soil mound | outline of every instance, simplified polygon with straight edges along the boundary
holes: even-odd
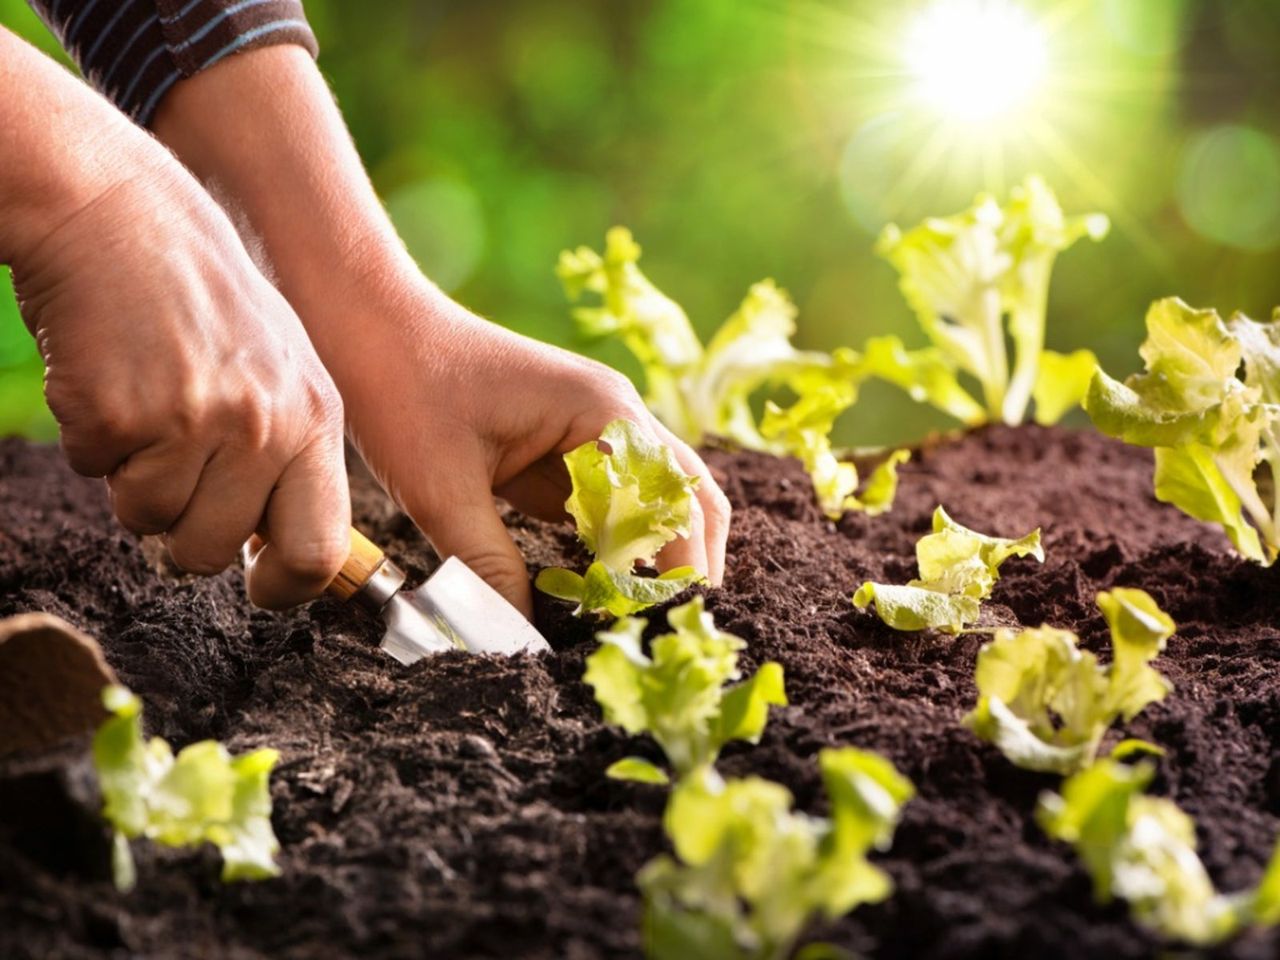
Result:
[[[272,785],[284,877],[262,884],[221,886],[214,853],[174,853],[139,844],[139,889],[123,898],[108,883],[106,837],[97,822],[80,743],[0,765],[0,957],[523,957],[569,960],[639,956],[636,870],[661,848],[661,790],[605,780],[604,767],[628,753],[657,754],[604,725],[581,675],[593,632],[556,601],[540,600],[539,625],[557,652],[539,660],[498,661],[451,654],[404,669],[377,651],[378,625],[328,600],[287,616],[251,610],[235,570],[210,580],[178,579],[111,519],[101,484],[72,476],[55,449],[0,441],[0,615],[49,610],[99,638],[111,667],[146,701],[148,727],[177,745],[216,736],[237,752],[270,745],[284,755]],[[1255,883],[1280,829],[1280,604],[1276,575],[1233,557],[1217,532],[1152,499],[1150,454],[1089,433],[1026,427],[989,429],[927,444],[903,470],[898,504],[888,516],[828,522],[813,504],[808,479],[795,462],[714,451],[708,455],[736,508],[725,587],[707,595],[718,624],[748,640],[747,667],[770,658],[783,662],[792,706],[776,711],[760,746],[729,746],[721,762],[726,774],[758,773],[789,785],[802,809],[822,810],[815,753],[827,745],[854,745],[886,753],[919,789],[883,862],[896,881],[896,895],[813,934],[876,958],[1136,958],[1157,955],[1160,946],[1129,922],[1124,905],[1098,906],[1071,850],[1046,840],[1031,817],[1037,795],[1056,779],[1017,770],[958,724],[975,699],[971,675],[980,639],[896,634],[849,603],[864,578],[903,582],[914,574],[914,546],[939,502],[961,523],[1005,536],[1043,527],[1046,562],[1008,561],[983,622],[1071,627],[1095,651],[1109,647],[1093,594],[1116,585],[1147,589],[1180,625],[1158,665],[1177,690],[1116,734],[1151,739],[1167,749],[1155,787],[1198,818],[1202,857],[1222,890]],[[357,524],[419,576],[435,563],[424,541],[365,476],[353,478]],[[508,522],[533,570],[549,564],[583,564],[571,530],[511,516]],[[1280,933],[1245,936],[1217,955],[1250,960],[1280,956]]]

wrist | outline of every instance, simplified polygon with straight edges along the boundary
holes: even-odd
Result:
[[[0,30],[0,155],[7,158],[0,168],[0,261],[20,268],[57,228],[122,183],[147,174],[147,168],[173,162],[159,146],[102,99],[52,61],[12,35]]]

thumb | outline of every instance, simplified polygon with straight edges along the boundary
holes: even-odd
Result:
[[[434,501],[423,510],[410,508],[409,513],[426,535],[441,558],[458,557],[528,619],[532,618],[533,604],[529,577],[523,558],[500,518],[486,479],[478,478],[473,484],[454,483],[447,491],[437,491]]]

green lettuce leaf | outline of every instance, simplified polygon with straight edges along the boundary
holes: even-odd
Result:
[[[536,576],[535,585],[539,590],[551,596],[576,603],[575,615],[580,616],[589,612],[607,614],[614,617],[630,616],[651,606],[669,601],[693,585],[703,582],[704,578],[694,568],[686,566],[671,569],[653,578],[609,570],[602,562],[594,561],[583,576],[563,568],[545,568]]]
[[[576,614],[595,613],[624,617],[672,598],[704,578],[690,567],[675,568],[655,578],[635,575],[635,563],[651,563],[661,548],[678,537],[689,536],[695,478],[684,474],[669,447],[649,438],[634,424],[620,419],[607,424],[599,440],[585,443],[564,456],[573,490],[565,506],[576,522],[578,537],[596,557],[583,576],[560,567],[541,570],[535,582],[538,589],[552,596],[578,603]]]
[[[106,687],[102,701],[111,715],[101,726],[94,737],[93,754],[104,801],[104,817],[114,829],[113,868],[117,888],[128,891],[137,880],[128,840],[143,837],[168,846],[181,847],[213,843],[223,855],[222,881],[266,879],[280,874],[273,858],[280,848],[271,826],[270,772],[278,760],[278,752],[266,748],[233,758],[219,742],[203,741],[184,748],[175,757],[169,745],[161,738],[143,739],[141,721],[141,700],[121,686]]]
[[[987,414],[983,406],[970,395],[959,382],[954,366],[949,363],[944,352],[936,347],[907,350],[899,337],[881,336],[868,339],[863,348],[862,364],[865,375],[877,377],[906,391],[913,400],[930,404],[968,426],[977,426],[987,421]]]
[[[860,610],[865,610],[874,602],[876,615],[887,625],[896,630],[911,632],[929,629],[937,629],[949,633],[957,633],[978,618],[981,604],[977,599],[960,594],[954,595],[916,586],[892,585],[865,582],[853,595],[853,605]]]
[[[703,348],[685,312],[647,279],[638,266],[641,250],[625,227],[615,227],[608,232],[603,256],[586,247],[562,253],[557,271],[568,296],[575,301],[588,292],[600,296],[601,306],[574,311],[581,330],[590,336],[618,336],[636,357],[645,375],[645,400],[658,417],[683,440],[695,445],[714,435],[751,449],[769,451],[769,445],[759,432],[748,400],[759,388],[787,386],[799,394],[803,379],[811,375],[852,378],[857,372],[856,354],[846,351],[834,354],[797,350],[790,341],[795,332],[796,309],[785,292],[768,279],[753,285],[740,305]]]
[[[1107,708],[1128,722],[1149,704],[1163,700],[1172,689],[1171,684],[1150,665],[1150,661],[1164,651],[1166,642],[1176,630],[1176,624],[1145,591],[1128,588],[1117,588],[1097,594],[1097,601],[1110,630],[1113,651],[1111,664],[1107,671],[1108,681]]]
[[[645,622],[635,618],[619,619],[611,629],[596,634],[601,646],[588,657],[584,681],[591,686],[608,722],[616,724],[631,734],[647,733],[659,744],[678,777],[714,761],[723,745],[733,739],[757,742],[766,724],[769,706],[787,704],[781,666],[772,662],[764,663],[753,677],[734,687],[728,685],[740,677],[737,653],[746,646],[741,639],[716,628],[700,597],[668,612],[668,622],[674,631],[653,639],[650,655],[645,654],[641,640]]]
[[[586,291],[600,296],[601,307],[576,309],[574,316],[584,334],[594,337],[617,335],[639,362],[645,377],[644,399],[652,411],[678,435],[697,443],[702,439],[685,395],[683,382],[702,362],[703,348],[684,310],[649,281],[637,266],[642,251],[626,228],[616,227],[607,232],[603,256],[586,247],[562,253],[556,272],[571,300],[577,301]]]
[[[909,450],[893,451],[873,472],[861,497],[855,493],[859,483],[859,474],[855,463],[839,460],[833,450],[829,437],[836,418],[855,401],[856,391],[848,384],[837,381],[818,384],[800,395],[796,401],[785,409],[767,400],[761,427],[762,436],[776,445],[777,451],[799,458],[811,478],[820,507],[832,519],[838,519],[848,510],[859,510],[875,516],[891,508],[897,489],[897,467],[910,458]]]
[[[647,760],[635,756],[624,758],[611,764],[605,771],[606,776],[612,779],[658,785],[667,785],[670,781],[670,777],[664,770]]]
[[[1008,558],[1032,556],[1042,563],[1044,558],[1038,529],[1017,540],[980,534],[956,522],[939,505],[933,516],[933,532],[918,540],[916,549],[919,578],[904,586],[866,582],[854,593],[853,602],[858,609],[865,609],[874,602],[877,616],[891,628],[907,631],[935,629],[955,634],[979,617],[981,600],[988,598],[999,576],[999,568]]]
[[[1140,350],[1146,370],[1121,384],[1099,370],[1091,384],[1085,406],[1098,429],[1127,442],[1155,448],[1155,487],[1157,499],[1172,504],[1194,518],[1221,526],[1241,555],[1266,565],[1274,561],[1280,546],[1276,498],[1271,488],[1265,497],[1254,476],[1260,462],[1280,463],[1280,410],[1271,399],[1279,394],[1275,324],[1260,324],[1238,314],[1225,323],[1214,310],[1195,310],[1174,297],[1154,302],[1146,317],[1148,336]],[[1244,381],[1237,377],[1243,363]]]
[[[1056,197],[1041,178],[1032,176],[1012,190],[999,231],[1001,246],[1010,256],[1010,268],[1002,279],[1001,292],[1008,316],[1008,329],[1016,354],[1001,412],[1004,423],[1021,423],[1029,400],[1037,390],[1050,401],[1050,410],[1037,410],[1038,423],[1055,422],[1065,410],[1081,401],[1087,387],[1089,374],[1081,375],[1079,358],[1072,367],[1062,367],[1062,355],[1044,351],[1048,298],[1052,268],[1057,255],[1083,237],[1099,242],[1109,232],[1109,220],[1098,213],[1069,217],[1064,214]],[[1040,369],[1047,363],[1057,369],[1047,374]],[[1048,379],[1056,375],[1063,378],[1060,382]]]
[[[1051,425],[1058,422],[1071,408],[1083,405],[1094,374],[1098,367],[1097,357],[1091,351],[1082,349],[1069,354],[1062,354],[1048,350],[1043,351],[1040,358],[1039,370],[1032,392],[1035,405],[1034,415],[1036,422],[1042,425]]]
[[[1051,837],[1073,844],[1092,877],[1096,896],[1104,903],[1116,896],[1127,901],[1135,921],[1161,937],[1203,947],[1220,943],[1251,924],[1272,924],[1278,919],[1273,911],[1275,857],[1256,890],[1228,895],[1218,893],[1196,852],[1196,832],[1193,820],[1168,799],[1147,796],[1144,792],[1155,772],[1150,761],[1131,765],[1104,759],[1066,780],[1061,794],[1045,793],[1040,800],[1036,818]]]
[[[824,511],[836,518],[851,508],[883,513],[891,504],[897,476],[880,475],[876,489],[863,499],[853,496],[857,483],[857,469],[833,456],[829,436],[835,418],[856,401],[858,385],[868,372],[858,353],[843,347],[830,353],[794,348],[796,308],[786,293],[769,279],[752,285],[738,309],[723,323],[704,349],[682,309],[654,288],[638,267],[640,248],[625,229],[615,228],[608,233],[603,257],[586,247],[562,254],[558,272],[568,294],[574,301],[588,292],[600,295],[601,307],[579,309],[576,314],[583,331],[597,336],[618,335],[640,362],[645,376],[645,400],[658,417],[683,440],[695,446],[714,436],[750,450],[797,457],[806,463]],[[786,411],[771,401],[765,421],[758,424],[751,400],[761,390],[767,395],[782,390],[798,398]]]
[[[849,748],[821,751],[819,761],[831,806],[831,818],[810,817],[792,810],[793,799],[786,787],[755,777],[724,782],[708,767],[693,772],[673,789],[663,821],[676,856],[661,855],[643,868],[638,878],[645,901],[644,935],[646,954],[653,957],[731,957],[761,960],[790,956],[800,935],[813,917],[838,918],[860,904],[885,899],[893,889],[889,877],[867,860],[869,850],[888,846],[903,804],[914,794],[910,783],[880,757]]]
[[[1175,629],[1173,622],[1143,590],[1119,589],[1098,594],[1098,603],[1112,631],[1113,663],[1103,668],[1091,652],[1079,650],[1077,637],[1069,631],[1048,627],[1020,630],[1001,629],[979,652],[975,678],[980,699],[964,722],[979,738],[994,744],[1014,764],[1025,769],[1069,775],[1093,763],[1104,734],[1118,718],[1129,721],[1148,705],[1164,698],[1172,686],[1148,664],[1164,649],[1165,642]]]
[[[678,537],[689,536],[693,493],[698,479],[684,474],[669,447],[648,437],[637,425],[621,419],[606,425],[598,441],[587,442],[564,456],[573,488],[565,507],[575,520],[579,538],[604,567],[629,573],[637,562],[651,563],[661,547]]]
[[[1108,231],[1108,221],[1100,214],[1066,218],[1050,188],[1033,176],[1014,189],[1003,208],[993,197],[980,195],[969,209],[946,218],[931,218],[905,232],[892,223],[881,233],[876,250],[900,272],[900,289],[951,376],[934,359],[913,365],[883,346],[871,364],[875,372],[967,423],[976,423],[973,407],[955,399],[955,371],[974,377],[981,388],[983,419],[999,419],[1011,424],[1021,423],[1034,390],[1046,399],[1045,417],[1084,392],[1080,383],[1052,385],[1041,374],[1050,276],[1056,255],[1084,236],[1099,241]],[[1011,367],[1006,346],[1006,335],[1016,353]]]

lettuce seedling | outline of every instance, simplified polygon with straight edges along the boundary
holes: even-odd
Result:
[[[896,630],[916,631],[932,628],[955,634],[979,618],[981,600],[988,598],[999,576],[999,568],[1007,558],[1031,556],[1043,563],[1044,557],[1039,528],[1016,540],[984,535],[957,524],[940,505],[933,514],[933,532],[920,539],[916,547],[919,577],[904,586],[865,582],[853,596],[853,604],[862,611],[874,602],[876,613],[884,623]]]
[[[989,420],[1022,423],[1030,400],[1037,399],[1036,421],[1050,424],[1083,398],[1096,361],[1086,350],[1067,356],[1044,350],[1049,283],[1055,257],[1083,236],[1100,241],[1110,227],[1102,213],[1066,218],[1051,189],[1039,177],[1031,177],[1013,191],[1003,208],[992,196],[980,195],[969,210],[947,218],[931,218],[905,232],[891,224],[883,230],[876,249],[899,271],[901,291],[934,347],[921,351],[907,351],[896,338],[880,338],[866,351],[865,372],[896,384],[970,426]],[[969,395],[957,378],[962,372],[976,379],[981,389],[981,402]],[[1016,355],[1011,366],[1005,338],[1011,341]]]
[[[910,452],[904,449],[893,451],[873,471],[860,495],[855,494],[859,483],[859,474],[855,463],[839,460],[832,449],[830,435],[836,417],[853,402],[854,390],[850,384],[832,384],[804,394],[788,408],[782,409],[771,401],[767,402],[760,430],[765,438],[778,442],[801,461],[812,480],[820,507],[830,519],[839,519],[846,510],[859,510],[873,517],[890,509],[896,496],[898,481],[897,467],[910,459]]]
[[[646,436],[635,424],[619,419],[607,424],[599,440],[586,443],[564,455],[573,490],[565,506],[576,522],[578,537],[595,558],[583,576],[563,568],[546,568],[539,573],[535,585],[546,594],[578,603],[577,615],[588,612],[625,616],[670,599],[704,578],[689,566],[672,569],[655,578],[638,576],[634,571],[636,563],[652,563],[660,548],[677,537],[689,535],[693,493],[698,480],[682,472],[670,448]]]
[[[977,736],[996,745],[1011,762],[1024,769],[1070,775],[1093,763],[1104,734],[1119,717],[1128,722],[1148,705],[1164,698],[1172,686],[1148,663],[1160,653],[1176,626],[1145,591],[1122,588],[1099,594],[1097,599],[1110,628],[1113,648],[1112,664],[1103,668],[1091,652],[1080,650],[1074,633],[1046,626],[1018,631],[1001,628],[979,652],[975,677],[980,700],[964,722]]]
[[[1221,526],[1237,550],[1249,559],[1270,565],[1280,550],[1280,498],[1276,497],[1274,480],[1280,460],[1280,322],[1260,323],[1238,313],[1225,323],[1214,310],[1196,310],[1175,297],[1154,302],[1146,315],[1147,338],[1139,350],[1147,371],[1118,382],[1099,369],[1090,387],[1086,408],[1099,430],[1111,436],[1155,449],[1155,493],[1159,500],[1173,504],[1192,517]],[[1268,466],[1263,484],[1258,482],[1261,464]]]
[[[644,867],[637,878],[645,900],[643,928],[646,955],[655,959],[713,957],[725,960],[786,960],[812,917],[838,918],[863,903],[883,901],[892,891],[891,878],[867,860],[868,851],[889,846],[902,806],[914,795],[914,788],[884,757],[851,748],[821,750],[819,762],[831,807],[831,818],[812,817],[792,810],[793,797],[784,786],[756,777],[723,782],[709,767],[697,771],[675,786],[663,820],[676,856],[660,855]]]
[[[592,336],[617,335],[639,361],[644,375],[646,404],[673,432],[694,446],[716,436],[746,449],[800,458],[810,472],[824,512],[836,519],[846,510],[884,511],[891,505],[896,485],[895,467],[906,455],[901,452],[869,481],[862,498],[852,496],[859,482],[855,465],[836,460],[828,436],[836,418],[856,401],[858,383],[864,378],[862,358],[845,347],[830,353],[797,350],[791,343],[797,310],[785,292],[768,280],[754,284],[737,310],[703,347],[684,311],[650,282],[637,266],[641,250],[627,230],[617,226],[608,232],[603,256],[587,247],[562,253],[557,271],[569,297],[576,301],[588,292],[600,296],[600,306],[578,308],[574,313],[582,332]],[[763,389],[783,389],[797,399],[786,411],[771,403],[764,422],[758,423],[750,402],[754,394]]]
[[[588,658],[584,681],[591,686],[608,722],[621,726],[630,734],[648,733],[660,745],[677,777],[714,762],[721,747],[732,739],[757,743],[766,725],[769,705],[787,705],[781,664],[765,662],[751,678],[735,686],[726,685],[740,678],[737,653],[747,645],[739,638],[716,628],[710,614],[705,612],[701,596],[668,612],[667,619],[674,631],[658,637],[651,644],[652,656],[645,655],[641,640],[646,621],[626,617],[596,636],[602,646]],[[606,775],[619,779],[666,783],[668,774],[642,758],[629,757],[610,766]]]
[[[1051,837],[1074,845],[1092,879],[1096,898],[1104,904],[1116,896],[1127,901],[1135,921],[1164,938],[1204,947],[1219,943],[1251,925],[1273,925],[1280,920],[1280,847],[1274,853],[1256,889],[1232,894],[1218,894],[1196,851],[1195,821],[1168,799],[1144,795],[1155,771],[1150,761],[1129,765],[1113,760],[1103,760],[1067,779],[1060,794],[1043,793],[1037,811],[1037,820]]]
[[[210,842],[219,848],[223,858],[223,882],[272,878],[281,872],[273,860],[280,847],[269,820],[272,807],[268,782],[279,753],[265,748],[234,758],[215,740],[191,744],[176,755],[162,738],[143,739],[140,699],[122,686],[105,687],[102,701],[111,715],[99,728],[93,742],[93,755],[104,801],[104,816],[114,829],[113,872],[117,889],[128,892],[136,883],[136,870],[128,841],[142,836],[168,846],[181,847]]]

